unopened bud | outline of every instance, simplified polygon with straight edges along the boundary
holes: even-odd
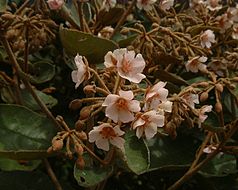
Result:
[[[125,27],[119,32],[123,35],[127,35],[130,31],[127,27]]]
[[[236,87],[234,84],[231,84],[229,85],[230,89],[234,90]]]
[[[52,145],[53,151],[58,151],[62,149],[64,144],[63,141],[63,139],[56,139],[58,140],[54,140],[52,141]]]
[[[78,109],[82,106],[82,102],[78,99],[74,99],[76,100],[71,101],[69,105],[69,108],[73,110],[77,110]]]
[[[10,13],[6,13],[2,15],[1,14],[1,18],[5,20],[11,20],[15,19],[16,16]]]
[[[238,82],[238,77],[234,77],[232,80],[236,82]]]
[[[219,83],[215,85],[216,90],[218,90],[221,94],[223,91],[223,85]]]
[[[206,92],[203,92],[200,96],[200,101],[203,102],[207,100],[209,96],[210,95]]]
[[[202,82],[198,83],[199,86],[204,87],[208,87],[209,85],[209,83],[207,82]]]
[[[143,25],[139,23],[135,23],[134,27],[142,31],[144,30],[144,26]]]
[[[96,89],[94,88],[97,88],[93,85],[86,85],[83,89],[84,93],[88,95],[91,95],[96,93]]]
[[[222,111],[222,104],[220,102],[216,102],[215,106],[215,110],[218,114],[219,113]]]
[[[82,108],[80,112],[80,118],[81,120],[88,119],[89,118],[92,111],[92,107],[90,106],[86,106]]]
[[[85,162],[82,156],[81,157],[80,155],[76,161],[76,165],[79,169],[83,170],[81,169],[84,169],[85,165]]]
[[[87,140],[87,136],[85,132],[83,131],[79,132],[77,132],[77,136],[82,140]]]
[[[15,37],[16,31],[15,29],[11,29],[7,31],[6,36],[7,39],[11,39]]]
[[[80,156],[82,156],[84,151],[84,150],[81,144],[75,144],[74,148],[76,153]]]
[[[47,153],[50,154],[54,152],[53,149],[52,145],[51,148],[50,146],[47,150]]]
[[[152,28],[158,28],[159,26],[159,24],[157,23],[153,23],[152,26]]]
[[[84,126],[85,128],[85,122],[82,120],[78,120],[75,124],[75,128],[77,131],[81,131]]]

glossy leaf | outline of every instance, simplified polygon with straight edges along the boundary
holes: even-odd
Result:
[[[80,55],[84,56],[88,59],[89,63],[97,63],[95,64],[102,62],[106,53],[113,50],[118,48],[118,45],[114,42],[113,41],[97,37],[90,34],[71,29],[66,29],[61,26],[59,31],[62,44],[67,53],[74,57],[77,53]]]
[[[135,135],[134,131],[128,131],[125,135],[125,160],[126,164],[131,171],[137,174],[141,174],[145,172],[146,172],[149,167],[150,163],[149,151],[143,139],[138,139]]]
[[[51,138],[55,135],[56,131],[51,120],[44,116],[32,111],[29,109],[23,106],[7,104],[0,104],[0,137],[1,135],[0,142],[2,146],[0,149],[0,156],[2,156],[13,159],[38,159],[47,156],[46,150],[51,144]]]

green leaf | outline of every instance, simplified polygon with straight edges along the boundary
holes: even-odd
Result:
[[[184,137],[178,137],[174,140],[173,140],[169,138],[159,139],[161,138],[154,138],[148,141],[147,142],[150,152],[150,167],[148,171],[152,171],[154,170],[161,169],[169,167],[179,167],[184,166],[190,164],[194,157],[196,150],[197,145],[195,144],[193,139],[192,138]]]
[[[226,176],[230,174],[235,174],[237,171],[236,161],[236,157],[232,155],[224,154],[220,153],[222,154],[219,154],[214,158],[206,165],[200,170],[200,173],[207,177],[212,177],[214,176],[219,177]]]
[[[84,56],[88,59],[89,63],[97,64],[103,61],[105,54],[109,51],[111,51],[118,48],[118,45],[114,42],[113,41],[97,37],[93,35],[75,30],[71,29],[66,29],[61,26],[59,32],[61,41],[66,52],[72,56],[76,56],[77,52],[80,55]]]
[[[32,65],[33,74],[32,75],[33,80],[32,82],[39,84],[47,82],[51,80],[55,75],[55,66],[48,62],[44,61],[39,61],[33,64]]]
[[[75,163],[74,172],[74,176],[79,185],[85,187],[89,187],[94,186],[101,182],[110,176],[113,170],[113,167],[111,166],[104,167],[98,166],[91,166],[91,164],[90,162],[86,162],[86,166],[82,169],[77,168],[76,164]],[[84,159],[90,159],[88,155],[84,155]]]
[[[6,11],[7,1],[8,0],[0,0],[0,12],[2,12]]]
[[[98,19],[99,17],[97,24],[98,25],[99,23],[103,25],[104,26],[109,26],[117,23],[124,12],[124,9],[123,8],[115,7],[110,9],[108,10],[110,11],[107,11],[104,9],[99,12]]]
[[[125,136],[125,161],[128,168],[133,172],[137,174],[141,174],[147,171],[149,167],[150,163],[149,151],[143,139],[138,139],[135,135],[134,131],[128,131]]]
[[[56,131],[54,126],[52,122],[46,117],[35,112],[34,112],[27,108],[23,106],[7,104],[0,104],[0,137],[1,135],[0,142],[1,145],[0,150],[0,156],[2,156],[13,159],[20,159],[24,160],[31,159],[38,159],[47,156],[47,151],[46,153],[47,148],[51,145],[51,138],[55,135]]]
[[[4,171],[12,171],[16,170],[21,171],[31,171],[37,168],[41,162],[42,161],[38,160],[25,161],[24,164],[20,164],[18,161],[4,158],[0,158],[0,169]]]

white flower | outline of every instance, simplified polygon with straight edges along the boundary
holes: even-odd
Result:
[[[141,138],[144,133],[146,138],[148,140],[154,137],[155,134],[157,134],[157,128],[159,127],[163,127],[164,125],[164,116],[159,114],[155,110],[151,110],[142,114],[138,114],[135,120],[132,124],[132,128],[135,130],[136,128],[136,136],[139,138]]]
[[[115,0],[104,0],[103,3],[102,7],[106,9],[106,11],[110,11],[108,10],[116,6],[117,1]]]
[[[195,108],[195,104],[199,104],[199,98],[198,94],[187,93],[185,94],[181,97],[193,110]],[[188,108],[186,107],[188,106],[184,105],[185,108]]]
[[[136,100],[133,100],[134,96],[132,91],[124,91],[120,90],[119,93],[119,95],[113,94],[109,94],[106,98],[102,105],[103,106],[107,106],[105,112],[106,116],[111,119],[115,122],[122,121],[120,122],[126,123],[134,120],[134,116],[133,112],[139,112],[141,108],[140,107],[140,102]]]
[[[160,3],[160,8],[164,10],[169,10],[174,4],[174,0],[161,0]]]
[[[150,11],[152,9],[152,5],[157,1],[155,0],[137,0],[137,5],[136,3],[137,8],[141,10],[144,9],[146,11]]]
[[[83,62],[82,56],[80,56],[77,54],[74,60],[75,60],[75,63],[77,67],[77,70],[72,71],[71,75],[73,82],[75,82],[76,83],[75,88],[79,88],[77,87],[86,79],[90,78],[90,74],[88,70],[88,66]]]
[[[61,9],[62,5],[63,7],[64,1],[65,0],[48,0],[47,2],[49,6],[50,9],[53,10],[57,10]]]
[[[168,112],[171,113],[172,112],[172,108],[173,102],[167,100],[167,101],[162,102],[158,105],[158,109],[164,112]]]
[[[100,149],[107,151],[109,150],[109,143],[117,147],[123,151],[124,151],[124,144],[125,140],[121,137],[125,132],[121,130],[119,126],[112,127],[111,125],[107,123],[104,123],[99,126],[95,127],[92,128],[94,129],[89,132],[89,142],[95,142],[96,146]]]
[[[207,7],[208,9],[212,11],[219,10],[222,8],[222,5],[218,4],[220,3],[220,0],[208,0],[206,1]]]
[[[122,49],[117,49],[112,52],[110,51],[105,55],[104,60],[104,65],[107,67],[105,68],[116,67],[119,59],[123,59],[122,58],[127,51],[127,49],[125,48],[120,48]]]
[[[219,28],[221,29],[220,32],[223,33],[232,26],[233,22],[232,20],[228,18],[228,14],[222,14],[221,16],[217,16],[216,19],[216,20],[218,23]]]
[[[232,38],[237,40],[238,38],[238,24],[235,24],[233,25]]]
[[[203,48],[205,48],[203,47],[209,48],[211,47],[211,43],[215,43],[216,42],[215,40],[215,36],[212,30],[206,30],[203,34],[202,33],[200,37],[201,45]]]
[[[218,148],[212,145],[210,145],[203,149],[203,152],[209,154],[213,152],[213,151],[217,149]]]
[[[206,70],[206,65],[204,64],[203,63],[207,61],[207,57],[203,56],[202,57],[198,56],[195,57],[189,60],[185,66],[187,71],[190,71],[195,73],[199,71],[199,70],[202,71],[206,71],[207,69]]]
[[[168,91],[166,88],[164,88],[166,84],[167,83],[163,82],[160,81],[151,88],[148,88],[146,93],[145,96],[145,101],[144,110],[146,111],[152,109],[157,110],[159,106],[162,102],[166,102],[167,101]]]
[[[208,116],[204,114],[207,112],[211,112],[212,110],[212,106],[210,105],[211,106],[206,105],[204,106],[203,106],[199,109],[198,114],[198,121],[199,127],[201,127],[201,123],[202,123],[206,120]]]

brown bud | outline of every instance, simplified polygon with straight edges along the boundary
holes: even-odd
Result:
[[[232,80],[236,82],[238,82],[238,77],[234,77]]]
[[[207,82],[202,82],[198,83],[199,86],[204,87],[208,87],[209,85],[209,83]]]
[[[152,26],[153,30],[154,28],[158,28],[159,26],[159,24],[157,23],[153,23]]]
[[[221,94],[223,91],[223,85],[219,83],[215,85],[216,90],[220,92]]]
[[[6,37],[7,39],[11,39],[15,37],[16,31],[15,29],[11,29],[6,32]]]
[[[76,161],[76,165],[79,169],[83,170],[81,169],[84,169],[85,165],[85,162],[82,156],[81,157],[80,155]]]
[[[84,151],[84,150],[81,144],[75,144],[74,148],[76,153],[80,156],[82,156]]]
[[[206,92],[203,92],[200,96],[200,101],[203,102],[207,100],[209,96],[210,95]]]
[[[81,131],[84,126],[85,126],[85,122],[82,120],[78,120],[75,124],[75,128],[77,131]]]
[[[82,140],[87,140],[87,136],[85,132],[83,131],[79,132],[77,132],[78,137]]]
[[[91,95],[96,93],[96,87],[93,85],[86,85],[83,89],[84,93],[88,95]]]
[[[58,140],[54,140],[52,141],[52,145],[53,151],[58,151],[62,149],[64,144],[63,141],[63,139],[56,139]]]
[[[7,20],[11,20],[15,19],[16,16],[11,13],[7,12],[9,13],[6,13],[2,15],[1,16],[2,19]]]
[[[233,91],[236,87],[236,85],[232,84],[230,84],[229,86]]]
[[[69,108],[73,110],[77,110],[78,109],[82,106],[82,102],[78,99],[74,99],[76,100],[71,101],[69,105]]]
[[[215,110],[218,114],[219,113],[222,111],[222,104],[220,102],[216,102],[215,106]]]
[[[86,106],[82,108],[80,112],[80,118],[81,120],[88,119],[92,111],[92,106]]]
[[[123,35],[127,35],[128,34],[130,30],[126,27],[125,27],[119,32]]]
[[[53,153],[53,147],[52,146],[47,149],[47,153],[49,154]]]

